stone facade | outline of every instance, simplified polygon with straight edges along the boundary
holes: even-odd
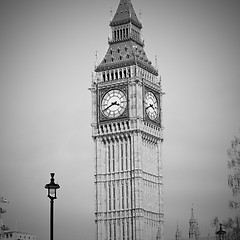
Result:
[[[90,89],[92,93],[92,133],[95,149],[95,175],[96,205],[95,214],[97,240],[123,240],[127,239],[138,240],[163,239],[162,166],[162,145],[163,141],[161,111],[162,95],[161,82],[156,69],[147,58],[141,38],[141,24],[138,20],[130,0],[121,0],[116,13],[110,24],[112,31],[112,37],[109,41],[109,48],[102,62],[96,68],[92,80],[92,85]]]

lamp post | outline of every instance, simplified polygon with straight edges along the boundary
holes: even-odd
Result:
[[[60,188],[60,186],[54,182],[54,177],[55,173],[51,173],[50,175],[51,175],[50,183],[45,185],[45,188],[48,189],[48,195],[47,195],[50,199],[50,240],[53,240],[53,211],[54,199],[57,199],[56,192],[56,190]]]
[[[224,240],[226,235],[226,230],[225,232],[222,228],[222,224],[220,222],[219,226],[220,224],[220,228],[216,233],[216,239],[219,240]]]

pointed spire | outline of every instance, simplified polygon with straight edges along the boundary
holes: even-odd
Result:
[[[156,239],[157,240],[161,240],[160,228],[158,228]]]
[[[124,23],[128,23],[130,22],[134,24],[136,26],[141,29],[142,28],[142,24],[141,23],[138,19],[134,9],[132,5],[131,0],[120,0],[117,10],[112,21],[110,22],[110,26],[116,26]]]
[[[179,228],[178,221],[177,223],[177,228],[175,236],[176,240],[180,240],[182,236],[181,237],[181,232]]]
[[[95,64],[95,70],[98,64],[98,51],[96,51],[95,56],[95,62],[94,66]]]
[[[158,71],[158,58],[156,54],[155,57],[155,67]]]
[[[194,214],[193,204],[192,203],[191,213],[191,217],[189,222],[195,221]]]
[[[138,19],[135,12],[130,0],[119,0],[119,4],[116,12],[110,24],[111,30],[111,36],[108,40],[109,47],[105,56],[101,62],[95,66],[95,72],[99,72],[111,69],[128,66],[135,65],[135,72],[138,67],[143,68],[158,77],[158,72],[156,68],[152,64],[149,60],[144,50],[144,42],[141,38],[142,26],[141,22]],[[124,42],[126,46],[123,48],[122,42]],[[135,51],[134,46],[138,47]],[[121,25],[121,29],[117,28]]]
[[[110,9],[110,22],[112,20],[113,16],[113,11],[111,7]]]
[[[142,23],[142,13],[140,9],[139,14],[140,23]]]
[[[110,14],[109,12],[110,19],[110,23],[112,21],[113,17],[113,11],[111,7],[110,10]],[[112,33],[111,29],[109,29],[108,40],[109,42],[112,37]]]
[[[193,207],[191,210],[191,218],[194,219]]]
[[[193,205],[192,203],[191,213],[191,217],[189,221],[189,239],[194,239],[198,240],[199,238],[200,233],[197,220],[195,219],[193,211]]]

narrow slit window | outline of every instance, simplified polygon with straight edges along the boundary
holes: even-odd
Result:
[[[115,210],[116,206],[116,197],[115,188],[115,184],[113,184],[113,210]]]
[[[111,184],[109,182],[109,209],[111,212]]]
[[[120,147],[121,155],[121,170],[123,171],[124,162],[123,161],[123,144],[122,142]]]
[[[128,145],[126,141],[125,146],[125,158],[126,170],[128,170],[128,159],[127,161],[128,155]]]
[[[108,171],[111,172],[111,158],[110,149],[110,145],[108,145]]]
[[[122,182],[122,209],[124,209],[124,184]]]
[[[114,143],[112,146],[112,171],[115,172],[115,152]]]

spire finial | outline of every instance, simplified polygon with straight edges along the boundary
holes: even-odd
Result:
[[[158,228],[156,239],[156,240],[160,240],[161,238],[160,229]]]
[[[98,62],[98,51],[96,51],[95,56],[95,70],[97,68]]]
[[[139,18],[141,24],[142,22],[142,13],[140,9],[139,11]]]
[[[109,15],[110,19],[110,24],[113,18],[113,11],[111,6]],[[112,32],[110,27],[108,35],[108,41],[112,39]]]
[[[193,203],[192,202],[191,214],[191,218],[194,219],[193,207]]]
[[[181,238],[181,230],[180,232],[178,221],[177,222],[177,227],[175,236],[176,240],[180,240]]]
[[[110,9],[109,15],[110,19],[110,23],[113,19],[113,11],[111,6]]]
[[[113,15],[113,11],[111,6],[110,11],[110,20],[111,22]]]
[[[158,58],[156,54],[155,57],[155,67],[158,71]]]

